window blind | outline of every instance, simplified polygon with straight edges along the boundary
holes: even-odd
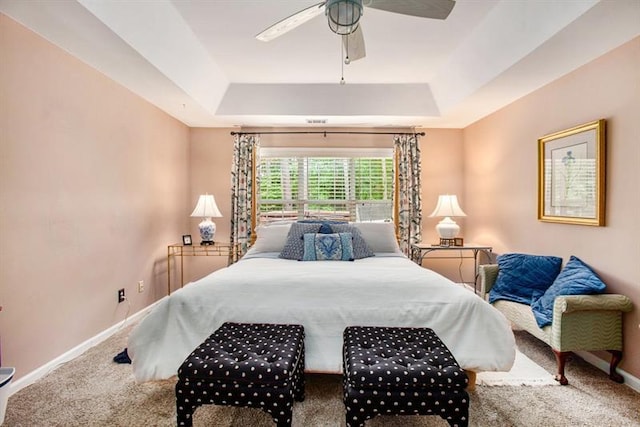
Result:
[[[314,219],[360,221],[380,221],[392,219],[392,196],[394,175],[392,150],[359,150],[355,149],[322,151],[318,149],[279,149],[271,148],[261,152],[258,176],[258,223],[262,224],[284,219]]]

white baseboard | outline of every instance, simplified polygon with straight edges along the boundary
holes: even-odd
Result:
[[[606,373],[609,374],[610,368],[610,364],[607,362],[597,357],[591,353],[582,351],[576,351],[575,353],[589,363]],[[618,368],[617,372],[622,375],[625,381],[625,385],[640,393],[640,380],[632,375]]]
[[[67,362],[80,355],[90,348],[102,342],[112,336],[122,328],[132,323],[137,321],[145,315],[163,299],[161,299],[107,329],[82,343],[63,354],[31,372],[10,384],[9,395],[10,396],[27,386],[32,384],[54,370],[62,364]]]

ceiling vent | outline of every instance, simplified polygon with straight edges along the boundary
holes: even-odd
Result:
[[[326,119],[306,119],[307,124],[326,124],[328,120]]]

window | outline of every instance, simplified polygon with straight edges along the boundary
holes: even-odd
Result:
[[[392,149],[321,149],[299,148],[261,148],[257,191],[258,223],[262,224],[284,219],[316,219],[362,221],[391,221],[393,209],[392,199],[394,173]]]

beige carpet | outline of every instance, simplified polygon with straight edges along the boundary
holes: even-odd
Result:
[[[126,346],[126,335],[128,331],[124,330],[76,359],[62,366],[38,382],[13,395],[9,400],[4,426],[175,426],[174,389],[175,380],[136,384],[131,374],[131,366],[112,363],[112,358]],[[567,375],[571,385],[530,387],[526,386],[478,387],[471,395],[470,426],[516,426],[617,426],[640,426],[640,395],[627,387],[608,380],[607,375],[575,356],[568,364]],[[293,427],[317,426],[336,427],[345,426],[340,377],[329,375],[307,375],[306,401],[295,404]],[[196,426],[239,427],[274,427],[270,417],[258,410],[207,405],[198,409],[194,418]],[[555,366],[553,354],[548,347],[526,333],[517,331],[516,336],[519,349],[551,374]],[[366,427],[381,426],[425,427],[432,426],[448,426],[446,422],[435,416],[406,416],[402,417],[379,417],[368,422]]]

